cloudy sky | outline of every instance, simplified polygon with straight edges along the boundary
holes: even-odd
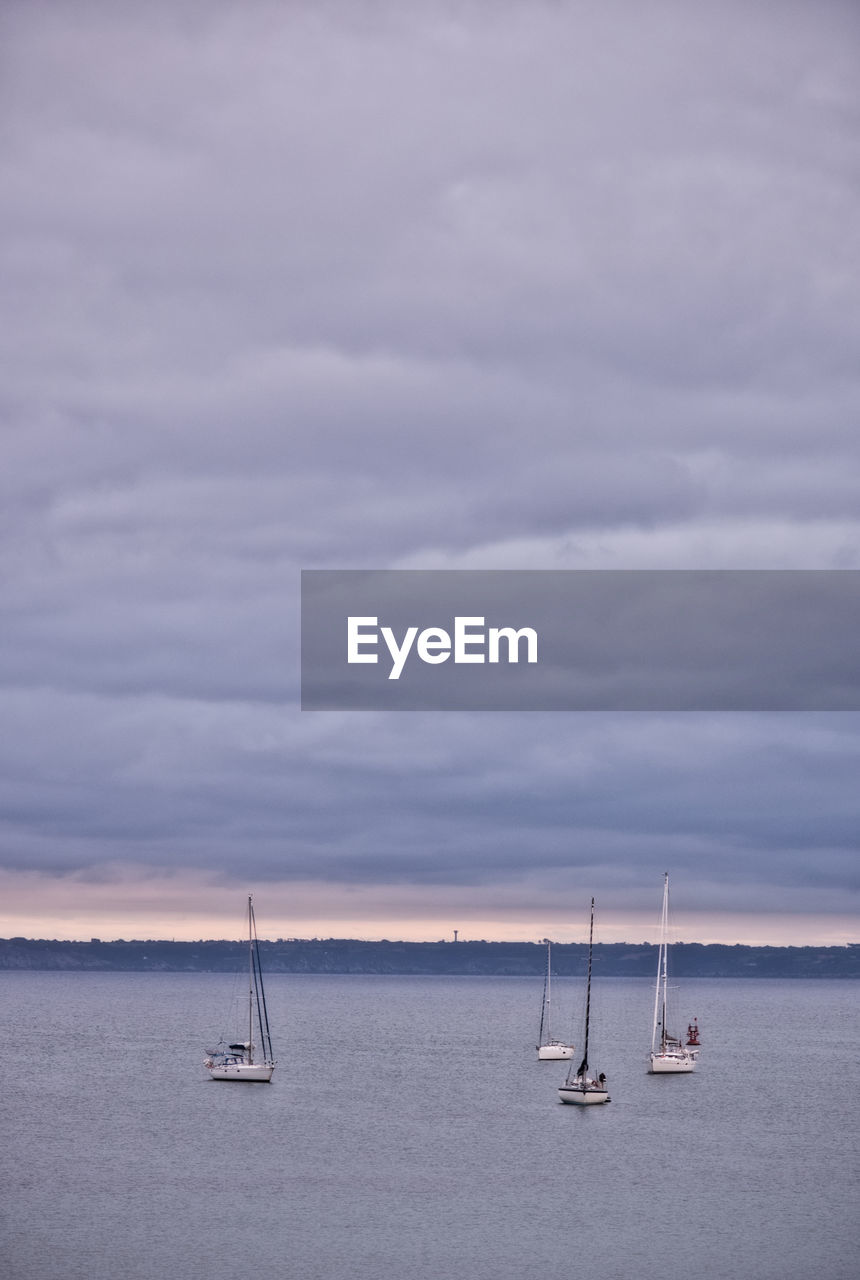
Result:
[[[265,936],[582,938],[589,896],[597,896],[603,940],[654,936],[663,870],[671,872],[678,935],[708,941],[843,942],[857,939],[860,715],[831,713],[729,714],[302,712],[299,707],[299,575],[302,568],[672,569],[860,569],[860,162],[860,12],[854,3],[543,0],[166,1],[7,0],[0,16],[0,361],[0,936],[196,938],[239,934],[244,894],[253,890]]]

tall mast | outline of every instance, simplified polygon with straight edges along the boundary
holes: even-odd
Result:
[[[547,1029],[547,1036],[549,1039],[549,1011],[548,1007],[549,1001],[550,961],[550,943],[547,938],[547,964],[545,975],[543,997],[541,1007],[541,1015],[539,1033],[539,1048],[544,1042],[544,1030],[545,1024]]]
[[[587,984],[583,1058],[577,1073],[578,1076],[585,1076],[588,1069],[588,1052],[590,1009],[590,994],[592,963],[593,928],[594,912],[594,898],[591,899],[591,907],[587,975]]]
[[[667,871],[664,875],[664,888],[661,918],[661,931],[658,958],[657,979],[655,990],[654,1021],[652,1031],[652,1053],[655,1049],[658,1020],[661,1028],[661,1049],[665,1048],[666,1030],[667,974],[668,891],[669,876]]]
[[[249,1063],[253,1061],[253,1007],[254,1003],[253,958],[252,906],[252,898],[249,894],[248,903],[248,925],[249,947],[249,1024],[248,1047],[248,1059]]]
[[[252,964],[254,997],[257,1013],[257,1022],[260,1035],[260,1046],[264,1061],[273,1061],[273,1054],[267,1010],[255,916],[252,909]]]

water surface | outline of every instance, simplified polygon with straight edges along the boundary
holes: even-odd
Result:
[[[203,1052],[224,1029],[232,982],[222,975],[3,973],[0,984],[7,1068],[2,1098],[5,1157],[2,1272],[24,1280],[144,1280],[260,1270],[294,1280],[460,1280],[515,1280],[539,1272],[545,1280],[630,1280],[666,1272],[738,1280],[857,1280],[857,1130],[860,1103],[856,984],[845,981],[703,981],[685,984],[680,999],[684,1021],[698,1015],[703,1043],[700,1069],[691,1077],[647,1076],[651,984],[641,980],[597,980],[594,990],[595,1041],[591,1064],[607,1073],[613,1102],[584,1110],[559,1105],[556,1092],[567,1064],[537,1062],[534,1049],[542,984],[530,978],[272,976],[266,981],[278,1065],[272,1086],[214,1083],[202,1067]],[[557,1032],[566,1031],[581,992],[575,979],[555,982]]]

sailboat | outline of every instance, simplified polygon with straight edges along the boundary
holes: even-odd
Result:
[[[668,924],[669,876],[667,871],[664,876],[664,885],[661,922],[661,938],[659,947],[649,1072],[653,1074],[672,1074],[689,1073],[695,1070],[698,1047],[691,1050],[680,1038],[671,1034],[667,1027],[668,961]],[[694,1037],[690,1028],[690,1037],[698,1043],[698,1027]]]
[[[570,1070],[564,1084],[558,1090],[561,1102],[576,1105],[589,1105],[610,1102],[604,1073],[590,1074],[588,1058],[591,992],[594,909],[594,901],[592,897],[589,938],[583,1057],[574,1075]]]
[[[560,1041],[552,1037],[550,1027],[551,997],[551,943],[547,938],[547,961],[542,1002],[539,1035],[539,1042],[537,1046],[538,1060],[560,1060],[572,1058],[574,1051],[574,1046]]]
[[[252,898],[248,897],[248,1040],[229,1044],[220,1043],[217,1049],[207,1051],[204,1064],[213,1079],[223,1081],[270,1082],[276,1064],[273,1055]],[[260,1041],[255,1044],[255,1027]]]

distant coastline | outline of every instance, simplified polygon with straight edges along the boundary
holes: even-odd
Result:
[[[260,942],[265,971],[270,974],[322,974],[508,976],[540,977],[544,971],[546,953],[541,943],[469,941],[447,942],[366,941],[343,939],[290,939]],[[248,943],[223,940],[176,942],[166,940],[70,941],[14,938],[0,940],[0,971],[163,972],[234,972],[241,961]],[[678,978],[860,978],[860,945],[790,947],[679,943],[672,947],[672,973]],[[596,977],[652,977],[656,960],[656,945],[616,943],[595,945],[594,968]],[[582,943],[558,944],[553,947],[553,971],[560,976],[578,976],[584,972],[586,946]]]

